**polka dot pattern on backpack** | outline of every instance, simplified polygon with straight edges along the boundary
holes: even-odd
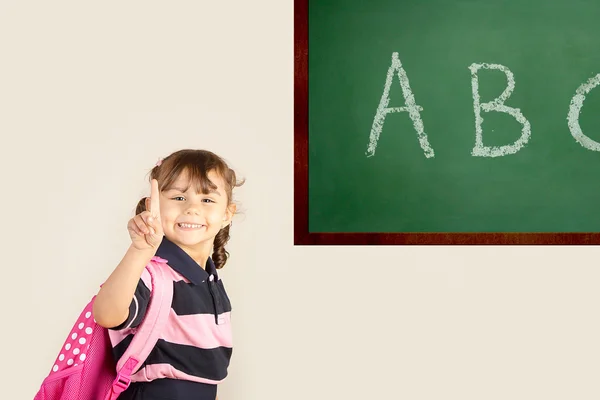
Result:
[[[90,303],[83,311],[76,322],[69,335],[67,340],[64,344],[60,353],[56,360],[52,369],[54,373],[66,370],[68,368],[77,366],[84,361],[89,347],[92,334],[96,326],[96,322],[92,316],[92,307]]]

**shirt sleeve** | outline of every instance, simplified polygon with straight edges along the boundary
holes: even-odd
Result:
[[[129,307],[129,313],[126,320],[118,326],[110,329],[114,330],[123,330],[138,327],[145,315],[147,307],[148,306],[151,294],[151,286],[150,275],[145,268],[142,276],[138,282],[135,292]]]

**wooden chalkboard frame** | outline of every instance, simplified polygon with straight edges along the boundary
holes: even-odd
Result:
[[[308,41],[308,0],[294,0],[294,245],[595,245],[600,244],[600,232],[575,233],[569,232],[539,233],[505,233],[485,232],[463,233],[409,233],[382,233],[378,232],[362,233],[310,233],[308,227],[308,217],[309,213],[308,198],[308,61],[309,54]]]

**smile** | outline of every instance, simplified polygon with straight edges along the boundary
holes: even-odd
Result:
[[[203,225],[197,224],[181,223],[176,224],[181,228],[192,229],[198,229],[203,227]]]

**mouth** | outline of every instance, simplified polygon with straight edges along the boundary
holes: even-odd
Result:
[[[200,229],[204,227],[205,226],[201,224],[183,223],[177,223],[177,226],[182,229],[187,230]]]

